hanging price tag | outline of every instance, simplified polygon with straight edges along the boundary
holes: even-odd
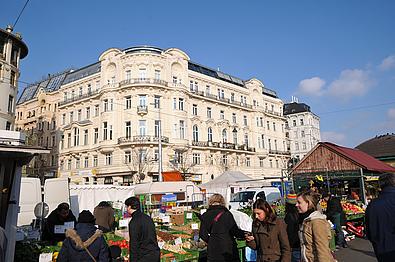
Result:
[[[181,245],[182,243],[182,239],[179,237],[175,239],[175,245]]]
[[[191,225],[191,229],[194,230],[200,229],[198,227],[198,224],[196,223],[192,223]]]
[[[204,209],[201,209],[200,212],[201,216],[202,215],[208,210]]]
[[[53,253],[43,253],[41,254],[40,254],[39,258],[39,262],[52,262],[52,257]]]
[[[164,241],[160,241],[159,243],[158,241],[158,245],[161,250],[165,244],[165,242]]]
[[[186,213],[186,218],[188,219],[192,219],[192,215],[194,214],[191,213]]]

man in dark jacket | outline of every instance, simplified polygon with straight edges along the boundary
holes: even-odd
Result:
[[[366,212],[366,218],[367,236],[373,246],[377,258],[379,262],[394,261],[395,257],[395,184],[395,174],[388,173],[380,176],[379,182],[382,190],[378,199],[373,200],[368,206]]]
[[[95,227],[95,219],[92,213],[88,210],[83,210],[79,215],[78,219],[78,223],[76,226],[76,230],[72,229],[68,229],[66,232],[66,238],[63,243],[62,247],[59,253],[57,260],[59,262],[70,261],[87,261],[108,262],[110,258],[109,255],[108,247],[104,238],[101,231]]]
[[[208,261],[214,261],[221,262],[219,261],[233,262],[240,261],[239,255],[235,238],[245,238],[244,231],[239,229],[232,214],[225,206],[225,201],[222,195],[218,194],[215,194],[209,198],[209,209],[202,215],[199,235],[201,239],[207,243],[207,257]]]
[[[62,232],[62,227],[68,222],[72,222],[72,227],[75,227],[76,219],[71,210],[68,203],[62,203],[54,210],[53,210],[47,218],[44,227],[42,239],[49,241],[54,244],[65,239],[65,234],[63,230]]]
[[[151,218],[147,215],[140,211],[140,203],[138,198],[134,197],[129,197],[131,198],[126,199],[125,204],[127,208],[127,211],[132,217],[129,223],[129,239],[130,237],[129,246],[129,262],[156,262],[160,261],[160,250],[158,246],[156,233],[154,224]]]
[[[345,248],[348,247],[347,243],[346,243],[342,227],[342,225],[345,225],[345,213],[342,207],[340,198],[335,196],[330,196],[327,202],[327,206],[326,213],[327,219],[329,219],[335,227],[336,237],[336,246]]]

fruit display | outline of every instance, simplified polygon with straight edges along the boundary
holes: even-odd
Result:
[[[351,214],[363,214],[365,212],[363,208],[359,207],[358,205],[347,202],[342,202],[342,207],[346,215]]]

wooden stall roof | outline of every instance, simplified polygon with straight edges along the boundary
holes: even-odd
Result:
[[[383,173],[388,172],[395,173],[395,168],[388,165],[357,149],[353,149],[336,145],[328,142],[320,142],[292,169],[291,174],[295,175],[304,173],[325,172],[332,172],[343,171],[358,170],[361,168],[366,171],[374,173]]]

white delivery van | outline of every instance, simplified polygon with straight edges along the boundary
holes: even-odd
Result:
[[[25,225],[29,225],[35,217],[34,212],[34,207],[39,203],[43,201],[48,204],[49,208],[49,212],[52,212],[59,204],[63,202],[70,203],[69,198],[69,185],[68,178],[53,178],[45,180],[43,191],[42,189],[39,178],[35,178],[23,177],[21,180],[21,186],[19,202],[20,210],[18,214],[18,218],[17,225],[20,226]]]
[[[281,195],[280,190],[276,187],[261,187],[259,188],[248,188],[242,191],[235,193],[231,196],[230,205],[231,209],[237,209],[235,210],[241,209],[256,201],[259,198],[266,200],[269,204],[271,204],[281,199]]]

